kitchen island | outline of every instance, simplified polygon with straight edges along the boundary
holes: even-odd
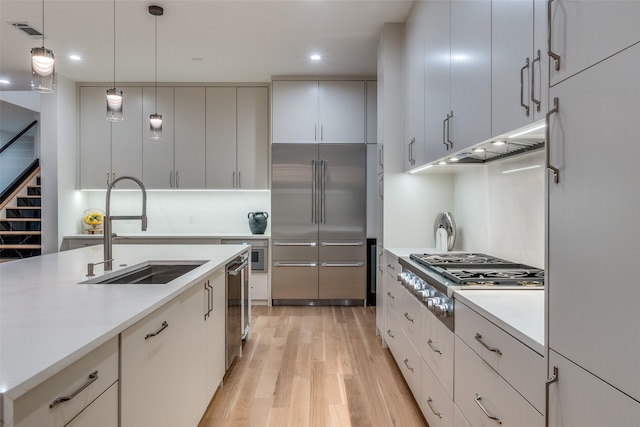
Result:
[[[0,420],[3,426],[13,426],[14,404],[19,398],[108,342],[117,338],[120,334],[146,317],[192,289],[213,273],[224,268],[225,264],[248,249],[245,245],[115,245],[113,251],[113,272],[150,260],[159,261],[203,261],[203,264],[167,284],[121,285],[79,284],[87,279],[87,263],[99,263],[104,259],[102,246],[95,246],[37,257],[0,265]],[[103,274],[102,264],[95,267],[96,277]],[[206,313],[204,298],[201,307]]]

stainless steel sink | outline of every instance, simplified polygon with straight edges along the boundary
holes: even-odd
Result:
[[[166,284],[193,270],[208,261],[193,261],[188,260],[184,261],[148,261],[128,268],[124,270],[108,274],[85,281],[80,283],[87,284]]]

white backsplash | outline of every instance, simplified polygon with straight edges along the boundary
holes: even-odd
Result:
[[[471,165],[457,166],[454,176],[454,215],[458,234],[455,250],[482,252],[495,256],[541,268],[544,268],[545,214],[545,180],[544,151],[537,152],[493,162],[480,166]],[[535,168],[506,173],[502,172],[533,166]]]
[[[147,196],[148,232],[167,233],[250,233],[247,214],[258,211],[270,213],[270,191],[148,191]],[[141,195],[139,191],[116,190],[111,193],[111,215],[139,215],[141,208]],[[87,208],[105,209],[106,191],[87,191]],[[115,233],[140,232],[140,221],[115,221],[113,228]],[[83,212],[78,212],[78,233],[82,233],[81,217]],[[268,222],[266,233],[270,233],[270,222]]]

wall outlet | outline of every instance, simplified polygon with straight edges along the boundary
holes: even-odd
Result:
[[[188,214],[188,219],[187,217],[188,223],[189,224],[194,224],[194,218],[193,214]]]

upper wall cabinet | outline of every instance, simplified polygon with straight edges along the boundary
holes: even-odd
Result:
[[[492,121],[491,135],[496,136],[544,118],[547,108],[548,74],[547,70],[548,58],[546,54],[546,0],[517,1],[513,0],[492,0],[492,92],[491,99]]]
[[[377,81],[367,81],[366,84],[366,144],[377,144],[378,140],[377,139]]]
[[[147,189],[164,189],[173,188],[175,184],[174,167],[174,87],[160,87],[156,90],[152,87],[143,87],[143,136],[142,140],[143,148],[143,168],[142,179]],[[157,140],[151,139],[151,133],[149,123],[149,116],[155,113],[161,114],[163,118],[163,128],[162,137]]]
[[[140,120],[142,113],[142,90],[138,87],[129,87],[124,89],[124,120],[120,122],[111,122],[106,119],[106,93],[107,87],[91,86],[84,86],[79,89],[80,105],[79,111],[80,133],[79,143],[80,151],[80,187],[86,189],[105,189],[117,177],[126,175],[138,177],[142,176],[142,129]],[[118,188],[134,188],[135,184],[127,181],[118,184]]]
[[[207,166],[207,188],[224,189],[268,189],[268,89],[264,87],[207,87],[207,143],[206,148]]]
[[[273,81],[273,143],[365,143],[365,85],[363,81]]]
[[[640,41],[640,26],[637,21],[640,14],[640,1],[609,1],[549,0],[549,7],[551,31],[551,39],[549,50],[557,60],[551,59],[550,69],[551,86],[623,50]]]
[[[205,112],[206,104],[204,87],[175,87],[174,134],[174,167],[175,173],[174,188],[183,189],[205,189],[205,171],[206,167],[205,156],[205,139],[206,117]]]

